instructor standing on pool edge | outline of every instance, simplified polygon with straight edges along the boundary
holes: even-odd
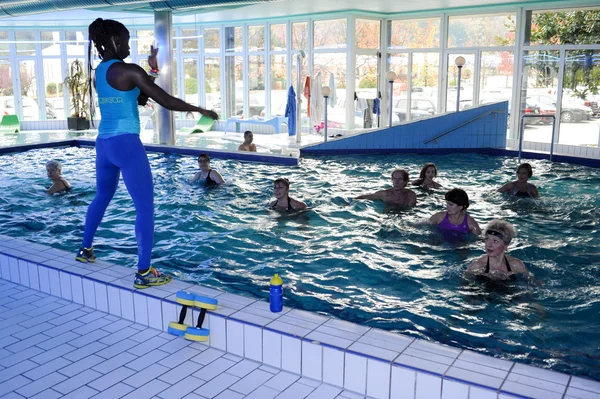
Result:
[[[93,237],[116,190],[121,172],[126,187],[133,200],[136,211],[135,233],[138,246],[138,271],[135,276],[134,288],[143,288],[165,284],[172,280],[170,276],[162,274],[150,265],[154,231],[154,209],[152,176],[147,155],[140,139],[140,128],[138,104],[144,104],[149,97],[168,110],[198,112],[213,119],[219,118],[216,113],[187,103],[170,95],[153,82],[159,73],[156,59],[157,49],[152,48],[148,61],[152,70],[148,73],[139,66],[122,61],[130,54],[129,40],[130,34],[126,27],[118,21],[97,18],[89,27],[88,73],[91,87],[91,44],[93,43],[102,61],[95,70],[94,83],[102,116],[96,141],[96,195],[87,212],[82,246],[75,259],[84,262],[95,262],[92,244]],[[89,102],[92,109],[93,100]]]

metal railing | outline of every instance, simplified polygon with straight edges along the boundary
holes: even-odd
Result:
[[[492,110],[493,111],[488,111],[473,118],[459,125],[452,128],[425,141],[424,144],[427,144],[440,138],[452,132],[473,122],[488,115],[493,114],[503,114],[506,112],[502,111],[498,111]]]
[[[530,117],[540,118],[539,114],[532,115],[530,114],[526,114],[521,116],[521,120],[519,134],[518,164],[522,163],[521,162],[522,142],[523,142],[524,118]],[[550,147],[550,155],[549,160],[552,161],[553,157],[554,138],[556,118],[555,115],[543,116],[545,117],[549,117],[553,119],[552,126],[552,133]]]

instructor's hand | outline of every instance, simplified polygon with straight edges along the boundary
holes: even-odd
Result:
[[[209,117],[214,120],[218,120],[219,118],[218,114],[215,111],[211,110],[203,110],[201,113],[201,114]]]
[[[153,70],[158,70],[157,56],[158,50],[158,46],[156,49],[152,44],[151,46],[151,50],[150,54],[148,58],[148,63],[149,67]]]

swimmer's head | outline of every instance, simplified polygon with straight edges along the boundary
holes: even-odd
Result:
[[[404,188],[408,182],[409,180],[409,175],[407,171],[403,169],[396,169],[392,172],[391,176],[393,187],[398,188]]]
[[[469,199],[467,193],[461,189],[456,188],[446,192],[445,196],[445,200],[453,203],[460,206],[465,210],[469,207]]]
[[[519,165],[517,169],[517,175],[523,170],[527,173],[527,177],[529,178],[532,177],[533,173],[532,166],[528,163],[524,163],[520,165]]]
[[[245,131],[244,133],[244,137],[245,143],[249,144],[252,143],[253,139],[253,133],[250,131]]]
[[[210,167],[210,156],[207,154],[203,154],[200,154],[197,159],[199,166],[202,169],[206,169]]]
[[[426,176],[426,174],[429,168],[432,168],[433,172],[433,177],[437,177],[437,168],[435,164],[433,163],[426,163],[423,167],[420,172],[419,179],[421,180],[425,180]]]
[[[488,236],[488,235],[497,237],[503,241],[506,245],[510,244],[510,243],[517,233],[515,227],[510,223],[504,220],[495,219],[490,222],[487,226],[485,231],[485,235]]]
[[[274,195],[278,200],[288,195],[290,185],[289,180],[286,178],[279,178],[274,181]]]
[[[46,163],[46,169],[48,178],[52,179],[60,177],[62,170],[62,166],[60,162],[56,160],[51,160]]]

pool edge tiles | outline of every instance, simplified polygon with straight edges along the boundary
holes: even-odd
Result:
[[[466,350],[422,340],[286,307],[282,313],[269,313],[267,302],[177,280],[163,286],[138,291],[132,287],[134,270],[101,261],[91,265],[76,262],[71,254],[39,244],[7,236],[0,235],[0,278],[80,304],[153,328],[166,331],[169,321],[177,320],[180,307],[173,299],[177,289],[188,289],[219,300],[217,311],[209,311],[204,326],[210,328],[211,334],[207,344],[211,347],[374,398],[388,399],[397,397],[479,399],[488,398],[561,398],[573,393],[573,397],[600,397],[600,383],[595,381],[482,355]],[[198,313],[194,308],[186,318],[187,325],[197,319]],[[90,276],[87,270],[92,268],[94,275]]]

